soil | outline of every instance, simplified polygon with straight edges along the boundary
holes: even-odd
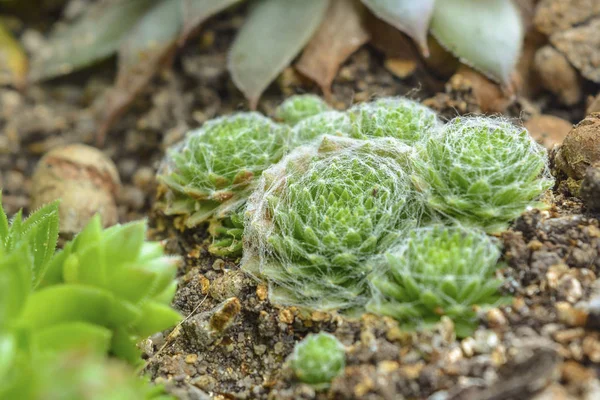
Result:
[[[120,222],[150,217],[152,238],[164,240],[167,251],[184,257],[174,306],[186,316],[184,322],[173,330],[156,334],[141,344],[147,360],[146,372],[181,399],[465,399],[600,399],[600,260],[600,222],[563,184],[548,195],[549,210],[527,212],[499,237],[504,244],[503,265],[499,272],[505,279],[504,292],[513,296],[512,304],[483,313],[480,326],[472,337],[457,341],[452,322],[444,318],[432,332],[403,332],[394,320],[366,314],[356,320],[333,313],[313,312],[292,307],[277,307],[269,303],[265,286],[244,275],[238,268],[238,260],[215,258],[208,253],[209,238],[204,228],[181,232],[177,220],[165,217],[152,209],[156,191],[154,175],[167,147],[182,138],[185,132],[216,116],[247,108],[243,96],[234,88],[226,72],[226,51],[240,22],[237,15],[226,14],[209,22],[199,37],[183,48],[172,69],[163,73],[150,84],[109,135],[103,151],[115,161],[123,184],[117,199]],[[97,67],[41,86],[31,86],[24,92],[0,87],[0,185],[3,189],[3,203],[8,215],[30,206],[31,176],[38,159],[50,149],[65,143],[94,143],[96,98],[114,81],[114,60]],[[455,75],[440,92],[433,86],[420,87],[415,77],[400,79],[385,68],[385,55],[367,45],[346,61],[333,85],[331,104],[339,108],[375,97],[405,95],[425,101],[448,118],[458,114],[481,112],[481,100],[472,84]],[[344,374],[335,379],[330,388],[319,391],[295,380],[285,360],[296,342],[309,333],[323,330],[334,334],[347,346],[347,366]],[[541,92],[534,98],[517,98],[504,114],[523,123],[533,112],[554,115],[575,124],[585,116],[585,101],[566,107],[551,92]],[[258,109],[270,115],[276,105],[292,93],[318,92],[317,88],[288,68],[264,96]],[[598,86],[583,80],[582,93],[596,93]]]

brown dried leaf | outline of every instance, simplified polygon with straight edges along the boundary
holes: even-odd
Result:
[[[102,143],[108,131],[114,123],[127,109],[136,96],[145,86],[159,69],[169,62],[176,48],[176,43],[182,24],[182,15],[180,5],[180,0],[163,0],[157,4],[145,14],[138,24],[130,31],[123,42],[119,51],[119,69],[115,85],[107,92],[97,138],[98,142]]]
[[[314,81],[320,86],[324,94],[329,98],[332,81],[335,77],[340,66],[348,57],[369,40],[369,34],[366,30],[361,17],[362,11],[361,4],[355,1],[341,0],[332,0],[322,23],[315,35],[308,44],[296,66],[300,72]]]

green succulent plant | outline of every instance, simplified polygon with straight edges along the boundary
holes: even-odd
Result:
[[[425,140],[436,132],[441,125],[435,112],[429,108],[409,99],[401,97],[384,98],[368,103],[358,104],[348,111],[352,124],[351,136],[360,139],[366,139],[374,137],[392,137],[402,141],[408,145],[412,145]]]
[[[168,306],[177,287],[174,278],[176,270],[175,259],[165,256],[162,246],[155,242],[145,242],[145,222],[138,222],[102,230],[99,216],[95,217],[73,241],[67,243],[62,251],[55,253],[58,234],[58,203],[53,203],[43,207],[24,220],[20,211],[10,222],[0,206],[0,398],[39,399],[59,390],[54,384],[67,381],[74,386],[61,387],[62,393],[75,396],[92,378],[89,374],[107,372],[100,362],[109,352],[134,364],[142,363],[136,341],[173,325],[182,317]],[[110,384],[121,388],[124,393],[139,393],[134,398],[158,398],[161,391],[149,386],[131,371],[128,375],[116,379],[94,392],[94,399],[117,398],[109,397]],[[67,354],[81,351],[90,352],[93,361],[81,361],[81,374],[69,373],[63,375],[55,368]]]
[[[278,124],[258,113],[251,112],[237,114],[208,121],[200,129],[189,132],[184,142],[169,150],[166,161],[157,178],[166,186],[167,190],[162,207],[167,215],[184,215],[186,226],[191,227],[207,222],[224,227],[230,226],[236,230],[235,221],[221,222],[231,217],[245,202],[248,196],[255,186],[262,171],[280,159],[287,150],[289,138],[289,128]],[[226,236],[235,237],[234,234],[225,233]]]
[[[302,120],[322,113],[331,109],[323,99],[315,95],[306,94],[292,96],[283,101],[276,110],[275,114],[275,118],[280,121],[289,125],[295,125]]]
[[[449,219],[458,221],[464,224],[481,227],[490,233],[505,229],[507,223],[517,218],[529,207],[546,207],[543,203],[535,201],[553,184],[553,180],[549,174],[547,152],[528,135],[527,131],[502,120],[489,118],[467,118],[459,117],[445,125],[441,133],[426,142],[422,151],[423,155],[415,163],[415,183],[423,198],[423,202],[432,210]]]
[[[296,376],[300,381],[318,386],[326,386],[337,376],[344,372],[345,364],[345,349],[342,343],[334,336],[328,333],[321,332],[317,334],[311,334],[307,336],[300,342],[295,345],[293,353],[291,356],[291,366]]]
[[[268,279],[271,299],[275,303],[301,305],[316,309],[326,310],[359,306],[365,302],[368,295],[367,275],[370,271],[369,259],[384,250],[407,228],[417,223],[418,215],[411,198],[412,192],[408,175],[404,172],[412,153],[410,148],[393,139],[385,138],[366,141],[330,136],[324,136],[321,140],[295,150],[278,164],[265,171],[260,184],[248,203],[242,268],[248,272]]]
[[[292,128],[290,141],[291,147],[295,147],[306,144],[325,135],[342,136],[349,136],[351,129],[351,120],[347,113],[336,111],[327,111],[304,119],[300,121]]]
[[[146,224],[142,221],[116,226],[103,230],[100,218],[96,215],[81,233],[50,261],[37,290],[31,294],[21,315],[22,325],[35,332],[32,342],[41,349],[74,345],[75,339],[65,342],[66,334],[79,335],[81,341],[103,352],[109,351],[116,356],[132,363],[140,363],[140,352],[136,345],[143,338],[174,325],[181,319],[180,315],[169,306],[176,289],[177,258],[165,256],[163,246],[157,242],[145,242]]]
[[[500,252],[497,243],[480,230],[455,226],[451,227],[433,225],[412,230],[407,237],[403,238],[381,258],[378,272],[372,274],[370,280],[374,288],[373,295],[367,307],[368,311],[393,317],[401,321],[407,326],[419,327],[437,322],[444,315],[448,316],[454,321],[457,335],[463,337],[469,335],[476,328],[477,318],[474,306],[489,306],[498,304],[502,299],[499,289],[503,280],[494,279],[494,273],[498,266]]]

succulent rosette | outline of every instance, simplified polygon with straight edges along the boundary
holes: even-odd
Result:
[[[315,385],[328,385],[333,379],[344,371],[345,365],[345,349],[342,343],[334,336],[325,332],[321,332],[317,334],[311,334],[295,345],[293,353],[291,357],[291,363],[294,373],[299,380],[303,382]]]
[[[415,164],[415,183],[427,207],[447,219],[482,228],[489,232],[501,231],[506,228],[507,224],[518,217],[529,208],[546,206],[541,202],[537,201],[543,193],[553,185],[553,180],[549,173],[547,151],[530,137],[527,131],[501,119],[477,117],[467,118],[459,117],[446,124],[440,134],[426,141],[423,147],[421,156]]]
[[[419,212],[412,200],[413,195],[409,177],[405,170],[413,153],[412,149],[393,139],[377,139],[366,141],[325,135],[321,140],[297,149],[277,164],[265,171],[258,187],[248,202],[242,269],[269,281],[271,301],[276,303],[302,305],[314,309],[329,310],[363,305],[368,297],[367,275],[370,271],[369,259],[384,250],[409,227],[418,223]]]
[[[381,257],[377,269],[370,278],[373,288],[373,296],[367,307],[368,311],[393,317],[403,322],[407,326],[424,326],[437,322],[444,314],[454,321],[457,334],[462,337],[470,334],[478,322],[474,306],[488,306],[498,304],[502,299],[499,289],[503,281],[494,277],[500,255],[500,250],[497,243],[480,230],[455,226],[432,225],[415,229],[408,236],[401,239]]]

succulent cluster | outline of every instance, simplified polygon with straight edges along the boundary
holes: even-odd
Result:
[[[210,121],[201,129],[190,133],[184,144],[171,151],[160,178],[167,188],[167,213],[184,215],[189,226],[210,221],[208,232],[214,237],[210,252],[222,256],[243,255],[241,269],[268,282],[270,299],[275,303],[303,306],[321,310],[362,308],[369,302],[369,309],[403,319],[414,314],[429,322],[447,314],[466,327],[474,320],[473,305],[496,301],[497,281],[476,282],[495,268],[498,252],[482,232],[467,230],[466,226],[491,232],[503,229],[526,209],[542,205],[536,201],[551,184],[545,150],[530,138],[526,131],[503,120],[491,118],[458,118],[443,125],[432,110],[405,98],[384,98],[343,111],[333,111],[317,98],[305,95],[288,99],[275,113],[285,124],[280,125],[256,113],[245,113]],[[399,249],[421,247],[420,254],[430,254],[429,264],[410,263],[416,272],[400,282],[394,272]],[[475,270],[464,270],[461,263],[448,264],[434,251],[449,252],[447,260],[469,260]],[[455,276],[444,280],[443,286],[432,284],[420,269],[434,276]],[[424,289],[416,296],[402,285],[414,283]],[[407,233],[414,228],[424,229],[418,237]],[[453,228],[426,228],[436,224],[458,226]],[[426,250],[434,242],[437,249]]]
[[[269,279],[271,300],[285,304],[301,304],[317,309],[338,309],[361,304],[368,295],[366,278],[370,271],[369,259],[387,248],[404,230],[413,225],[410,178],[404,171],[411,149],[398,143],[391,143],[387,138],[368,141],[325,136],[318,147],[301,148],[264,172],[260,185],[248,202],[247,241],[242,264],[244,269]]]
[[[391,316],[407,324],[421,325],[434,322],[444,315],[453,318],[458,336],[465,336],[471,332],[476,322],[475,305],[494,305],[501,299],[498,290],[502,281],[494,278],[494,272],[498,267],[500,251],[495,241],[479,230],[455,226],[432,225],[413,230],[380,258],[379,273],[372,274],[370,281],[374,288],[372,298],[367,306],[368,311]]]
[[[427,207],[448,219],[457,221],[463,224],[480,227],[489,232],[499,231],[505,228],[507,223],[515,219],[529,207],[544,206],[534,201],[546,190],[552,186],[553,181],[549,175],[547,154],[546,150],[529,136],[526,130],[503,120],[479,117],[465,118],[459,117],[446,124],[438,135],[427,140],[421,155],[416,161],[415,181]]]
[[[329,384],[335,377],[342,373],[345,367],[345,349],[342,343],[334,336],[328,333],[320,332],[321,333],[308,335],[300,342],[295,345],[291,360],[292,368],[297,378],[303,382],[318,386]]]
[[[95,217],[73,241],[67,243],[62,251],[55,253],[58,235],[58,204],[54,203],[43,207],[24,221],[20,212],[9,223],[4,211],[0,211],[0,398],[39,399],[59,389],[56,385],[61,380],[71,386],[61,389],[77,398],[77,387],[91,378],[85,371],[112,379],[98,386],[95,399],[116,398],[108,396],[112,389],[121,388],[126,393],[137,393],[134,398],[156,398],[161,392],[149,387],[130,370],[128,376],[111,375],[113,368],[104,362],[108,353],[134,364],[142,362],[136,342],[147,336],[170,327],[180,320],[180,315],[169,307],[176,288],[175,276],[176,268],[175,259],[166,256],[160,243],[145,241],[145,222],[138,222],[102,230],[99,216]],[[72,356],[81,361],[81,374],[69,374],[56,370],[56,366]]]

